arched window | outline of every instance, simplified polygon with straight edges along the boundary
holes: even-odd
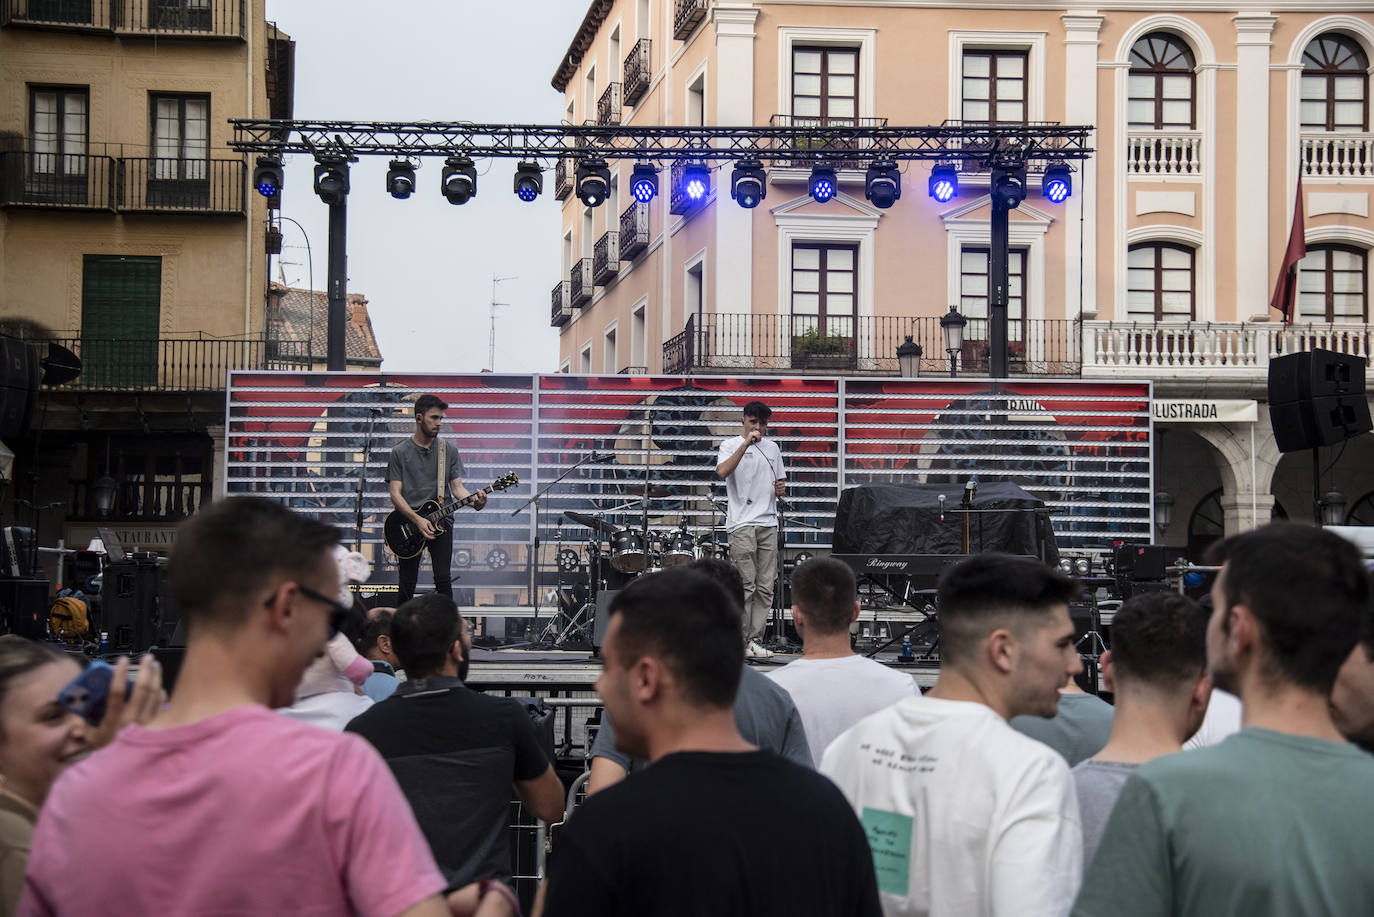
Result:
[[[1186,321],[1194,318],[1195,300],[1194,250],[1181,244],[1169,242],[1148,242],[1130,246],[1128,253],[1127,302],[1128,318],[1133,321]]]
[[[1368,131],[1368,57],[1358,43],[1350,37],[1329,32],[1313,40],[1303,53],[1303,70],[1301,80],[1301,126],[1304,131]]]
[[[1180,37],[1164,32],[1153,32],[1144,36],[1135,43],[1131,50],[1128,86],[1128,124],[1132,130],[1193,130],[1196,124],[1194,56]]]
[[[1367,252],[1362,249],[1340,244],[1309,245],[1306,256],[1299,262],[1298,319],[1307,321],[1363,323],[1367,321]]]

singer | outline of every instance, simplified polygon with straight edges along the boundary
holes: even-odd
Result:
[[[744,632],[747,656],[764,657],[772,655],[759,643],[771,611],[778,563],[778,526],[777,499],[785,493],[785,472],[779,447],[773,440],[765,439],[772,410],[761,401],[755,400],[743,405],[742,434],[725,440],[719,447],[716,474],[726,482],[728,502],[726,525],[732,562],[740,572],[745,588],[745,611]]]

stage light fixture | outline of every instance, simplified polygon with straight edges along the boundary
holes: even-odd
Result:
[[[275,197],[279,195],[284,184],[284,171],[280,158],[276,156],[265,155],[258,157],[253,175],[253,186],[261,196],[268,198]]]
[[[901,197],[901,173],[895,161],[884,159],[873,162],[867,170],[865,178],[865,197],[876,207],[883,209],[889,208]]]
[[[940,203],[947,203],[958,195],[958,172],[953,164],[938,164],[932,168],[928,186],[929,195]]]
[[[1016,209],[1026,196],[1026,172],[1025,167],[1006,169],[994,169],[991,176],[990,193],[994,201],[1000,203],[1009,209]]]
[[[591,158],[580,161],[576,170],[575,191],[578,198],[588,207],[598,207],[607,199],[610,183],[610,173],[605,160],[598,158]]]
[[[314,168],[314,191],[324,203],[331,205],[343,205],[350,190],[348,162],[342,156],[328,156],[319,158]]]
[[[1065,162],[1057,162],[1047,167],[1042,177],[1042,192],[1045,198],[1054,203],[1063,203],[1072,193],[1071,170]]]
[[[683,170],[681,178],[681,189],[692,202],[699,202],[705,198],[710,188],[710,170],[704,163],[694,162],[686,164]]]
[[[386,179],[386,187],[389,194],[395,199],[408,199],[414,191],[416,184],[415,166],[407,160],[397,159],[389,163]]]
[[[523,161],[517,164],[514,175],[513,189],[515,194],[521,201],[530,202],[535,201],[542,191],[542,172],[538,164],[533,162]]]
[[[731,180],[731,195],[742,208],[751,209],[756,208],[766,195],[767,176],[759,160],[755,159],[740,160],[733,169]]]
[[[458,205],[464,204],[476,195],[477,181],[476,169],[472,159],[465,155],[454,155],[447,158],[441,176],[441,190],[446,198],[451,204]]]
[[[833,198],[837,190],[838,183],[836,173],[833,167],[822,165],[818,165],[813,168],[808,181],[808,191],[811,197],[818,203],[825,203]]]
[[[630,186],[632,198],[639,203],[648,203],[658,194],[658,169],[650,163],[638,163],[633,166]]]

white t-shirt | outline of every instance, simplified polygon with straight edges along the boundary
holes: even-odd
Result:
[[[1228,736],[1241,730],[1242,704],[1238,697],[1228,692],[1214,688],[1202,723],[1197,733],[1184,743],[1184,749],[1195,749],[1216,745]]]
[[[728,499],[726,531],[733,531],[743,526],[774,526],[778,525],[774,481],[786,478],[780,450],[774,441],[765,437],[747,449],[733,472],[725,479]],[[718,450],[717,467],[732,456],[744,442],[743,436],[734,436],[724,441]]]
[[[1063,757],[1048,747],[1015,731],[989,707],[976,703],[915,696],[866,718],[834,740],[824,755],[819,769],[839,785],[863,823],[871,845],[885,917],[924,915],[972,917],[1061,917],[1069,912],[1082,878],[1082,831],[1073,779]]]
[[[300,699],[287,708],[281,708],[278,712],[297,721],[341,732],[350,721],[373,705],[374,701],[368,696],[355,694],[351,691],[332,691]]]
[[[836,737],[862,719],[918,692],[914,679],[909,675],[859,655],[822,659],[798,659],[767,674],[787,690],[799,711],[814,761],[819,762],[826,748]]]

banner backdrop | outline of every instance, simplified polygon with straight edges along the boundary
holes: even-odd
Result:
[[[1150,383],[1064,380],[854,379],[799,377],[369,374],[365,373],[235,372],[229,377],[226,492],[269,494],[342,529],[351,545],[361,480],[363,551],[374,559],[374,584],[395,584],[395,564],[382,547],[381,524],[391,508],[383,478],[390,447],[414,431],[412,403],[420,393],[432,392],[450,404],[442,434],[461,452],[468,489],[484,486],[509,471],[519,475],[519,486],[493,496],[484,512],[459,511],[453,564],[459,587],[493,590],[487,599],[510,604],[527,601],[536,535],[539,540],[538,583],[557,583],[557,552],[563,549],[567,576],[585,575],[593,530],[563,517],[565,510],[593,515],[618,528],[642,528],[645,504],[631,489],[647,480],[663,495],[648,500],[648,527],[665,535],[683,527],[699,543],[722,542],[724,485],[713,472],[719,441],[739,432],[741,406],[756,397],[774,409],[770,433],[781,447],[789,475],[784,541],[789,549],[828,549],[838,496],[845,487],[872,482],[950,484],[953,506],[967,478],[1012,481],[1047,503],[1060,549],[1106,549],[1114,541],[1150,542],[1152,501]],[[532,495],[579,461],[595,453],[613,457],[578,468],[537,504],[519,509]],[[421,566],[421,587],[431,582],[427,561]]]

